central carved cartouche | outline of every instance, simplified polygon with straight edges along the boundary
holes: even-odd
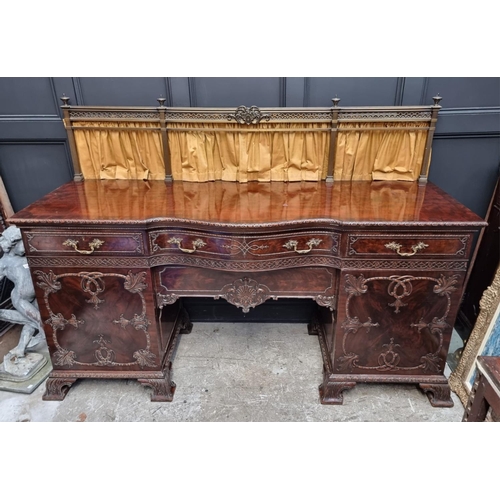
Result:
[[[234,282],[223,287],[220,294],[214,297],[217,298],[225,298],[229,303],[242,308],[244,313],[248,313],[250,309],[264,302],[269,298],[277,298],[276,296],[272,296],[271,292],[267,286],[260,284],[256,281],[245,276],[244,278],[235,280]]]
[[[227,117],[228,121],[234,120],[238,123],[247,125],[256,124],[263,120],[270,121],[270,114],[262,114],[260,110],[257,106],[251,106],[249,109],[245,106],[239,106],[234,114],[228,114]]]

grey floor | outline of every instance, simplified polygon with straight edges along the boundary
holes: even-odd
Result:
[[[44,383],[28,396],[0,390],[0,421],[8,422],[25,421],[48,422],[92,421],[96,422],[119,421],[193,421],[336,422],[356,421],[361,422],[461,422],[464,409],[457,396],[452,394],[455,405],[451,408],[433,408],[425,395],[415,385],[358,384],[354,389],[345,392],[343,406],[320,405],[318,399],[318,387],[322,379],[322,362],[317,337],[307,335],[305,324],[215,323],[196,323],[191,334],[182,336],[175,356],[173,379],[177,385],[173,403],[151,403],[149,389],[132,380],[80,380],[73,386],[62,402],[46,402],[41,400],[44,389]]]

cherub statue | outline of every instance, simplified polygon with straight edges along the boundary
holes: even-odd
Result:
[[[25,357],[26,348],[36,345],[44,339],[43,328],[39,311],[35,299],[35,292],[28,265],[20,230],[15,226],[9,226],[0,236],[0,246],[3,251],[3,255],[0,259],[0,279],[6,278],[13,282],[14,287],[11,293],[12,306],[16,309],[0,309],[0,320],[23,325],[18,345],[10,351],[8,355],[11,360]]]

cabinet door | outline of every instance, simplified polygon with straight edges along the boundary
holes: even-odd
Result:
[[[406,274],[391,274],[386,271],[355,271],[341,273],[340,294],[333,359],[334,373],[405,375],[439,375],[443,373],[452,330],[460,299],[464,272],[418,272]]]
[[[40,269],[32,268],[32,275],[54,370],[91,371],[138,371],[159,370],[162,361],[156,331],[151,278],[149,270],[133,269],[101,269],[97,271],[68,268]]]

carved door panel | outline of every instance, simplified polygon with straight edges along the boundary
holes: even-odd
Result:
[[[339,306],[333,362],[335,373],[408,375],[439,375],[443,373],[452,330],[460,299],[464,273],[454,272],[419,272],[404,274],[390,274],[385,271],[358,272],[345,272],[341,275]]]
[[[91,371],[125,371],[158,370],[162,361],[156,334],[152,288],[149,270],[102,269],[98,272],[78,269],[31,269],[54,370]]]

